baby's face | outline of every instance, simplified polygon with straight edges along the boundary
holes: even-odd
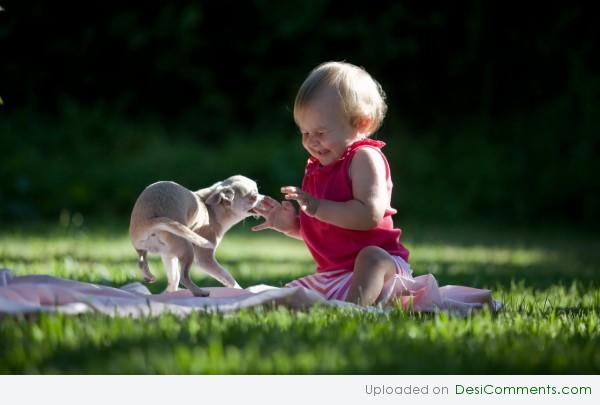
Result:
[[[315,99],[297,115],[299,129],[302,135],[302,144],[311,156],[315,158],[323,165],[328,165],[338,160],[348,146],[358,138],[359,134],[357,130],[351,126],[343,112],[338,93],[331,89],[322,89]]]

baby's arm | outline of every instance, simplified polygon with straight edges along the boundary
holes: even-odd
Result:
[[[363,148],[356,152],[350,166],[350,175],[352,183],[353,199],[345,202],[338,202],[322,199],[317,199],[303,192],[297,187],[283,187],[282,192],[286,193],[286,199],[298,200],[301,208],[307,215],[315,217],[320,220],[343,228],[357,230],[369,230],[374,228],[382,219],[388,203],[385,163],[379,152],[371,148]]]

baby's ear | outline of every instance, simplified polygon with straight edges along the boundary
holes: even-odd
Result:
[[[361,116],[356,119],[356,123],[355,126],[356,128],[359,132],[364,134],[369,133],[372,125],[373,120],[370,117],[366,116]]]
[[[218,186],[206,199],[205,204],[212,205],[219,204],[223,202],[227,204],[231,204],[234,198],[235,192],[231,187],[225,186]]]

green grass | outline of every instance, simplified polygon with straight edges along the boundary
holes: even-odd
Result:
[[[600,373],[600,240],[594,236],[560,228],[534,231],[522,229],[407,225],[404,240],[411,251],[411,263],[416,274],[433,273],[441,284],[459,284],[492,289],[496,298],[504,301],[505,309],[497,315],[484,311],[463,319],[447,315],[415,314],[395,309],[386,313],[369,313],[319,307],[300,313],[281,308],[265,308],[226,315],[194,314],[182,320],[170,315],[146,319],[114,318],[93,314],[75,316],[45,315],[0,318],[0,373],[81,373],[85,374],[206,373],[369,373],[406,374],[433,373]],[[124,228],[111,226],[72,229],[52,228],[4,231],[0,235],[0,266],[11,268],[18,275],[37,273],[113,285],[142,280]],[[218,252],[219,259],[244,286],[263,283],[279,286],[294,278],[312,272],[313,264],[302,243],[269,232],[251,233],[249,223],[228,234]],[[167,285],[161,263],[154,257],[151,267],[160,280],[149,288],[157,293]],[[193,275],[200,285],[218,285],[196,270]]]

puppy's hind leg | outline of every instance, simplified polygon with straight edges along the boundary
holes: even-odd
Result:
[[[180,261],[177,256],[173,256],[166,254],[162,254],[161,256],[163,264],[165,268],[167,279],[168,284],[164,292],[174,292],[178,290],[179,283],[180,279]]]
[[[200,297],[204,297],[209,296],[209,291],[202,289],[195,284],[192,280],[190,274],[192,265],[194,261],[194,253],[192,249],[191,254],[187,254],[180,258],[181,259],[182,273],[182,284],[193,293],[194,296]]]
[[[144,278],[145,281],[150,283],[154,283],[156,281],[156,277],[151,273],[148,266],[147,257],[147,252],[146,250],[136,249],[136,253],[137,252],[139,257],[138,262],[138,266],[141,271],[142,271]]]

